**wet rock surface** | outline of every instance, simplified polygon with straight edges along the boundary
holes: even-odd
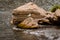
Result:
[[[47,26],[46,25],[44,26],[45,28],[38,28],[38,29],[17,29],[17,28],[13,28],[17,30],[12,30],[13,27],[15,27],[14,26],[10,24],[10,18],[11,18],[11,11],[8,11],[10,8],[14,8],[14,5],[7,4],[9,3],[8,0],[5,1],[5,0],[0,2],[1,6],[4,6],[2,8],[0,7],[0,40],[60,40],[60,29],[56,29],[54,28],[55,26],[52,26],[51,25],[49,26],[47,25]],[[60,4],[60,0],[57,1],[57,0],[45,0],[43,1],[43,0],[40,1],[40,0],[37,2],[35,0],[33,0],[35,3],[41,6],[41,7],[43,7],[44,9],[49,10],[49,7],[51,7],[53,4]],[[20,6],[20,3],[21,5],[24,4],[25,2],[29,2],[30,0],[27,1],[27,0],[22,1],[22,0],[18,0],[17,3],[16,3],[16,1],[13,2],[12,0],[12,4],[16,3],[16,8],[17,6]],[[50,27],[53,27],[53,28],[50,28]],[[9,5],[11,6],[9,7]],[[56,27],[58,27],[57,25]],[[48,27],[47,29],[46,27]],[[17,4],[19,4],[17,5]],[[45,5],[45,4],[47,4]],[[5,7],[5,6],[7,6]],[[4,9],[4,8],[6,8]],[[5,9],[7,9],[5,10]],[[6,5],[5,4],[6,4]],[[12,7],[13,6],[13,7]],[[7,11],[6,10],[7,10]],[[59,26],[60,27],[60,26]]]

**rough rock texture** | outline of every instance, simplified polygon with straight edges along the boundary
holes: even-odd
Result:
[[[13,10],[13,14],[30,14],[28,13],[35,14],[39,14],[43,16],[44,14],[45,16],[46,11],[42,8],[38,7],[37,5],[32,2],[28,2],[30,3],[26,3],[26,4],[19,7]]]
[[[52,26],[53,24],[56,25],[56,22],[59,25],[60,24],[60,21],[59,21],[60,20],[59,17],[60,17],[60,13],[59,12],[60,12],[60,9],[56,9],[56,11],[55,12],[48,12],[48,11],[46,11],[43,8],[38,7],[36,4],[34,4],[33,2],[30,2],[24,5],[23,5],[13,10],[13,12],[12,13],[13,15],[12,15],[13,17],[12,17],[12,22],[13,22],[13,24],[18,25],[20,22],[27,18],[27,17],[29,17],[29,16],[35,19],[37,19],[37,24],[51,24]],[[25,15],[23,16],[23,15]],[[26,24],[26,25],[28,25]],[[38,19],[39,19],[39,20]],[[27,22],[27,21],[26,21]],[[23,23],[24,23],[24,22]],[[22,24],[21,24],[22,25]],[[25,24],[24,24],[25,25]]]
[[[37,5],[32,2],[30,2],[17,8],[13,10],[12,15],[13,13],[12,22],[13,20],[13,24],[18,24],[15,22],[19,22],[22,21],[26,18],[27,18],[30,13],[32,15],[30,16],[36,19],[40,18],[45,17],[46,13],[45,15],[46,11],[42,8],[38,7]]]
[[[60,21],[60,12],[59,14],[60,9],[58,9],[54,12],[47,12],[45,17],[38,21],[38,23],[43,24],[48,24],[55,25],[59,25],[60,23],[59,19]]]
[[[32,17],[30,17],[26,19],[20,23],[18,25],[19,28],[38,28],[38,23],[36,22],[35,21]]]
[[[58,9],[55,11],[55,15],[58,17],[60,17],[60,9]]]

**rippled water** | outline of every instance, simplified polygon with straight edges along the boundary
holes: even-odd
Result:
[[[25,40],[60,40],[60,30],[59,29],[54,28],[55,26],[52,26],[52,27],[50,26],[50,27],[48,26],[49,28],[45,28],[43,27],[43,28],[38,28],[38,29],[20,29],[20,28],[13,27],[13,29],[16,35],[16,37],[18,39],[24,40],[25,39]],[[46,26],[46,25],[45,25]],[[51,28],[50,28],[51,27]]]

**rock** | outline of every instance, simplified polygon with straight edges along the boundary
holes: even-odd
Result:
[[[39,7],[35,4],[31,2],[30,2],[26,4],[18,7],[19,8],[14,9],[12,13],[13,17],[12,16],[13,21],[12,19],[14,25],[15,23],[16,25],[16,21],[17,23],[21,21],[22,21],[27,18],[29,17],[29,13],[31,17],[35,19],[39,19],[43,17],[45,17],[45,15],[46,11],[42,8]],[[14,19],[14,17],[15,17],[15,18]],[[15,21],[14,22],[14,20],[15,20]]]
[[[18,24],[18,27],[21,28],[38,28],[38,23],[34,21],[35,20],[31,17],[30,17],[26,19],[22,22]]]
[[[39,21],[38,19],[38,23],[41,24],[51,24],[50,20],[54,19],[54,13],[47,11],[45,17],[40,19]]]
[[[42,8],[39,7],[35,4],[31,2],[28,3],[17,8],[13,10],[13,14],[30,14],[28,13],[36,14],[40,14],[43,15],[41,14],[45,15],[46,11]]]
[[[59,25],[60,25],[60,9],[58,9],[55,11],[55,15],[57,18],[56,24]]]
[[[52,7],[51,12],[54,12],[52,13],[53,14],[53,17],[51,21],[52,24],[54,24],[54,25],[60,25],[60,5],[56,5]],[[50,16],[50,17],[52,17]],[[54,13],[54,14],[53,13]]]
[[[47,12],[45,18],[45,19],[49,20],[48,23],[53,24],[56,20],[57,22],[57,16],[56,18],[55,13],[51,12]]]
[[[51,12],[54,12],[52,13],[53,14],[53,17],[51,21],[52,24],[54,24],[54,25],[60,25],[60,5],[55,5],[52,7]],[[50,17],[52,17],[50,16]],[[54,14],[53,13],[54,13]]]
[[[44,24],[42,25],[46,24],[44,25],[50,24],[49,20],[44,18],[43,18],[39,20],[38,19],[38,24]]]
[[[49,24],[56,25],[56,23],[59,24],[59,20],[57,16],[55,15],[58,13],[55,13],[47,11],[46,14],[46,16],[45,17],[40,19],[39,21],[38,19],[38,24],[45,24],[45,25]]]
[[[34,28],[37,27],[37,24],[56,24],[56,23],[59,24],[60,22],[59,20],[60,20],[60,15],[59,12],[60,12],[60,10],[59,7],[57,6],[52,9],[52,11],[50,12],[49,11],[46,11],[43,8],[37,6],[37,5],[31,2],[28,3],[24,5],[23,5],[13,10],[12,15],[13,17],[12,17],[12,20],[11,23],[15,24],[15,25],[18,25],[19,28],[20,26],[24,28],[26,27],[26,28]],[[37,21],[35,19],[37,19]],[[56,8],[58,8],[56,9]],[[32,25],[34,25],[32,26]],[[26,18],[27,18],[27,19]],[[36,23],[35,22],[36,22]],[[35,23],[35,24],[34,23]]]
[[[15,25],[16,25],[28,17],[18,17],[20,16],[17,17],[12,15],[12,18],[11,23]]]
[[[58,9],[55,11],[55,15],[58,17],[60,17],[60,9]]]
[[[45,19],[48,19],[49,20],[49,24],[50,23],[53,25],[59,25],[60,23],[59,19],[60,21],[60,12],[59,14],[60,10],[60,9],[56,9],[56,11],[54,12],[47,12],[47,16],[46,14]]]

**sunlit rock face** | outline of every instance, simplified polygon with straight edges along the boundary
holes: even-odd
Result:
[[[37,5],[32,2],[28,2],[30,3],[26,3],[26,4],[19,7],[13,10],[12,15],[12,20],[13,24],[16,24],[22,21],[30,16],[31,17],[35,19],[39,19],[40,18],[45,17],[46,13],[45,15],[46,11],[42,8],[38,7]]]

